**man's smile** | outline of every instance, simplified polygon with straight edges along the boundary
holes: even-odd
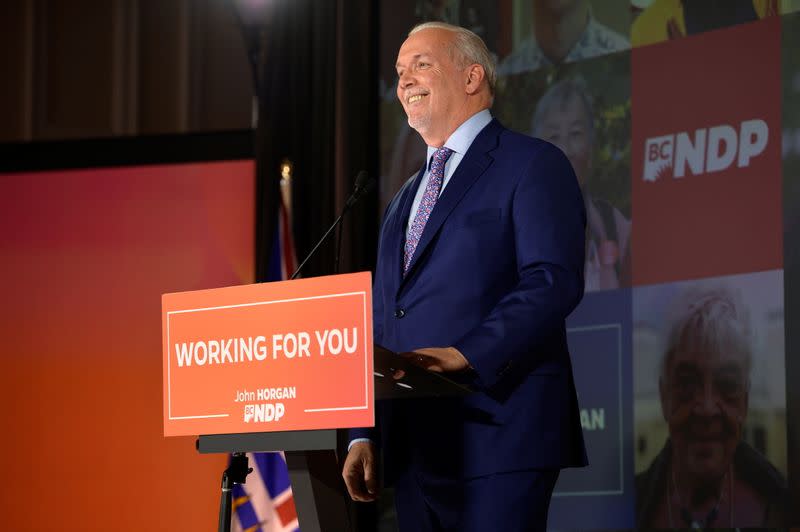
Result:
[[[416,103],[420,101],[429,94],[425,92],[418,92],[410,95],[406,97],[406,105],[411,105]]]

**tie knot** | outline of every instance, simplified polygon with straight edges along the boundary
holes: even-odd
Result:
[[[431,171],[432,173],[436,167],[437,171],[441,171],[452,153],[454,151],[446,147],[442,147],[437,149],[433,154],[431,160]]]

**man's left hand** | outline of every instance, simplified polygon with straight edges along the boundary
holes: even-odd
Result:
[[[436,372],[452,372],[461,371],[471,367],[468,361],[459,350],[453,347],[448,347],[444,348],[424,348],[411,352],[403,353],[400,355],[406,358],[415,365]]]

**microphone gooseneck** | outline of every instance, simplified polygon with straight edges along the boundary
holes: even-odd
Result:
[[[290,278],[292,281],[296,278],[304,266],[322,244],[339,225],[348,211],[368,192],[375,186],[375,179],[370,177],[366,171],[362,170],[357,175],[353,191],[347,199],[341,212],[334,222],[328,229],[300,264]],[[336,253],[336,266],[338,270],[338,258],[339,252],[337,248]]]

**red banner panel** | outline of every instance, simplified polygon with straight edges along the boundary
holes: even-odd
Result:
[[[771,19],[632,50],[632,172],[633,216],[637,222],[632,229],[633,257],[633,282],[637,285],[782,268],[780,73],[780,19]]]

